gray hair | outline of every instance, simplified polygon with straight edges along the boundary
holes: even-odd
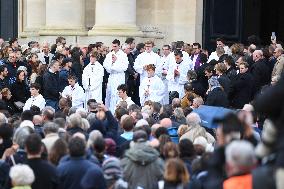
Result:
[[[179,118],[185,118],[185,116],[182,108],[177,108],[174,110],[174,114],[177,118],[181,119]]]
[[[188,126],[192,126],[192,127],[196,126],[200,126],[201,122],[201,118],[200,118],[199,114],[198,114],[194,112],[193,112],[189,114],[188,114],[186,118],[186,123],[187,121]]]
[[[42,111],[42,115],[46,117],[50,120],[53,120],[55,112],[55,109],[50,106],[45,106],[47,107],[44,107]]]
[[[83,118],[82,119],[82,124],[81,128],[85,131],[87,131],[90,127],[90,125],[87,119]]]
[[[17,144],[18,144],[20,149],[24,149],[25,147],[25,141],[26,139],[30,134],[34,132],[30,127],[20,127],[22,128],[17,128],[13,137],[13,142]]]
[[[53,122],[48,122],[46,123],[45,123],[43,127],[43,131],[45,135],[51,133],[57,133],[59,128],[58,124],[57,124]]]
[[[88,112],[83,108],[77,108],[75,113],[81,114],[79,115],[83,118],[87,118]]]
[[[8,120],[6,116],[4,116],[6,115],[0,112],[0,123],[8,123]]]
[[[68,117],[68,118],[70,126],[70,127],[74,128],[72,127],[80,127],[81,129],[82,123],[82,118],[80,114],[76,113],[72,114]]]
[[[103,136],[101,132],[97,130],[93,130],[89,135],[89,137],[87,143],[87,148],[91,148],[89,147],[93,146],[94,142],[97,138],[103,138]]]
[[[233,167],[233,170],[229,175],[245,173],[251,170],[252,169],[256,162],[256,158],[253,145],[250,143],[246,141],[242,140],[235,140],[228,145],[225,150],[226,163]]]
[[[87,117],[88,123],[89,121],[90,126],[93,125],[93,124],[96,120],[96,114],[94,113],[89,113],[89,115]]]
[[[9,175],[15,187],[16,186],[25,186],[30,185],[34,182],[35,178],[34,172],[33,171],[28,165],[22,164],[16,164],[18,165],[14,165],[10,170]]]

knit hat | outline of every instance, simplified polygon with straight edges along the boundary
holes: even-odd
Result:
[[[220,84],[218,80],[217,76],[212,76],[208,81],[209,85],[212,87],[220,87]]]
[[[102,167],[104,175],[104,178],[107,180],[117,180],[121,178],[122,178],[122,168],[120,166],[120,160],[115,157],[109,157],[103,162]]]
[[[116,144],[114,140],[110,138],[106,138],[105,141],[106,150],[106,154],[113,156],[115,156],[116,152]]]

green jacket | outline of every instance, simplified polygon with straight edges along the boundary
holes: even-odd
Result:
[[[158,188],[158,181],[163,179],[164,165],[163,160],[159,156],[159,152],[152,147],[148,145],[144,142],[140,143],[135,143],[125,154],[125,158],[121,159],[121,163],[124,173],[124,180],[128,182],[130,188],[134,188],[141,187],[145,189],[153,189]]]

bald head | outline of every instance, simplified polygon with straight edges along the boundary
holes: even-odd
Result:
[[[260,60],[260,58],[261,60],[263,56],[263,52],[260,50],[255,50],[253,53],[253,61],[256,62]]]
[[[276,48],[274,52],[274,56],[277,58],[281,56],[283,53],[283,48]]]
[[[34,115],[33,117],[33,121],[34,125],[42,125],[43,124],[43,120],[42,116],[38,115]]]
[[[172,122],[171,119],[167,118],[165,118],[160,121],[160,125],[163,127],[168,128],[172,126]]]

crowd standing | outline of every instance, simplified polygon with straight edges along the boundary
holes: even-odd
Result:
[[[222,38],[216,39],[216,51],[210,53],[198,43],[189,44],[179,40],[165,45],[160,49],[151,41],[135,44],[135,38],[127,38],[123,44],[116,38],[109,49],[101,41],[84,47],[68,45],[64,37],[58,37],[53,45],[46,42],[40,44],[35,41],[20,45],[17,38],[11,40],[7,43],[0,39],[0,151],[0,189],[46,189],[128,189],[188,189],[215,188],[234,189],[283,188],[284,173],[283,168],[284,142],[281,136],[284,117],[283,103],[284,89],[284,57],[282,43],[273,39],[268,46],[261,46],[258,36],[250,36],[246,45],[238,43],[228,45]],[[212,107],[231,109],[230,112],[213,120],[217,128],[207,127],[197,109]]]

